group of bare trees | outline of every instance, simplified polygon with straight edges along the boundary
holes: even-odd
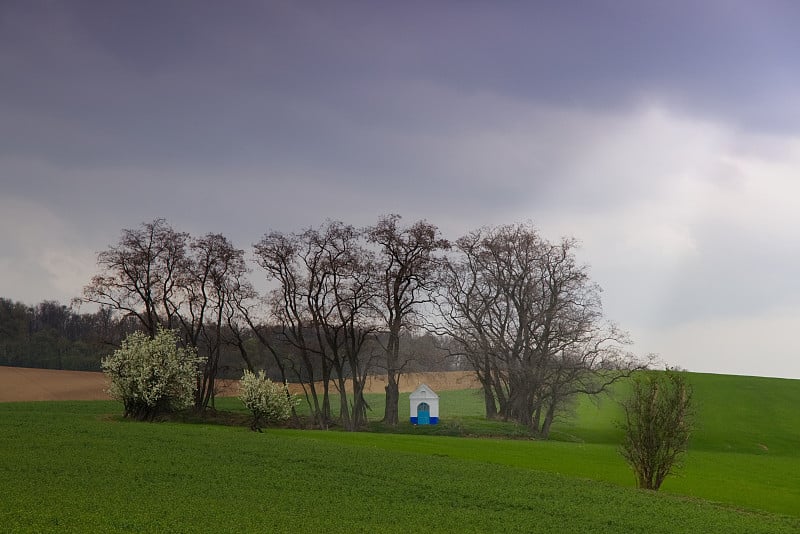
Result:
[[[432,333],[449,354],[469,363],[483,386],[487,416],[515,420],[546,437],[553,421],[578,393],[596,393],[641,365],[624,350],[626,336],[603,318],[598,287],[590,280],[587,268],[576,262],[574,240],[549,243],[528,223],[476,230],[452,243],[441,237],[437,227],[423,220],[403,227],[399,215],[380,217],[374,226],[359,229],[336,220],[295,233],[269,232],[254,246],[253,257],[270,291],[259,296],[249,282],[245,252],[217,233],[198,238],[174,230],[162,218],[123,232],[120,241],[98,255],[100,272],[85,289],[83,299],[136,318],[144,331],[153,336],[160,326],[180,329],[187,343],[200,347],[205,363],[197,385],[196,408],[205,408],[213,399],[221,345],[236,346],[249,370],[254,370],[245,336],[253,336],[272,355],[282,379],[302,382],[316,426],[325,427],[334,421],[330,393],[337,392],[339,421],[346,429],[358,429],[366,423],[365,383],[369,375],[381,370],[387,376],[385,423],[398,423],[399,378],[407,362],[400,347],[411,331]]]
[[[590,280],[587,267],[577,263],[575,256],[576,242],[568,238],[555,243],[545,240],[531,225],[517,224],[477,230],[455,241],[458,252],[445,262],[433,297],[435,329],[451,341],[451,351],[469,360],[483,388],[487,416],[514,420],[529,427],[533,433],[547,438],[555,418],[580,393],[595,394],[644,365],[623,349],[628,342],[626,336],[603,318],[599,287]]]
[[[255,246],[257,262],[278,285],[269,300],[273,316],[281,326],[286,341],[299,351],[307,386],[315,419],[320,426],[326,427],[331,419],[329,392],[332,383],[339,393],[339,411],[343,427],[354,430],[365,424],[367,408],[363,392],[372,357],[366,346],[378,327],[373,307],[376,282],[373,256],[359,243],[359,233],[354,227],[338,222],[330,222],[320,229],[309,229],[301,233],[287,234],[273,232],[266,235]],[[322,386],[322,393],[316,389],[318,380]]]
[[[398,228],[399,216],[393,215],[381,219],[368,233],[369,241],[380,246],[379,278],[382,324],[386,325],[387,334],[386,353],[386,366],[387,380],[384,422],[393,425],[398,424],[399,377],[404,365],[400,356],[401,332],[410,325],[422,324],[419,314],[420,306],[430,302],[429,296],[435,285],[437,268],[441,263],[435,254],[450,248],[450,243],[439,236],[435,227],[424,221],[419,221],[407,228]]]
[[[407,228],[398,227],[400,216],[382,217],[374,227],[360,229],[335,221],[297,233],[268,232],[254,247],[254,258],[272,289],[267,296],[257,295],[249,281],[245,254],[219,233],[196,238],[174,230],[163,218],[142,224],[139,228],[123,230],[120,242],[97,255],[100,271],[84,289],[83,300],[136,319],[143,330],[153,337],[160,327],[180,330],[186,343],[199,348],[206,364],[198,376],[195,408],[203,409],[213,402],[222,345],[236,346],[249,370],[254,370],[246,339],[250,333],[273,357],[282,379],[302,382],[317,426],[326,427],[333,421],[330,399],[332,390],[339,394],[338,416],[344,428],[355,429],[365,426],[368,406],[364,397],[365,382],[379,360],[388,377],[386,421],[395,425],[398,420],[398,379],[404,363],[400,355],[401,335],[418,324],[411,320],[434,274],[435,252],[448,246],[432,224],[420,220]]]
[[[307,397],[317,424],[324,427],[331,421],[330,386],[334,387],[339,397],[339,412],[342,425],[349,429],[361,428],[366,422],[367,407],[363,392],[367,378],[375,369],[377,360],[387,375],[385,422],[393,425],[398,423],[399,376],[404,364],[400,355],[401,334],[420,325],[414,315],[420,305],[426,301],[425,292],[434,278],[437,251],[448,247],[447,241],[439,237],[437,228],[426,221],[419,221],[406,228],[399,227],[400,216],[390,215],[380,219],[375,226],[361,229],[335,221],[297,233],[268,232],[255,246],[256,261],[276,287],[270,296],[271,318],[280,325],[285,342],[298,352],[303,369],[294,375],[306,377]]]
[[[198,377],[195,398],[195,407],[201,409],[213,403],[222,339],[223,326],[236,320],[236,302],[251,295],[252,291],[244,276],[247,271],[243,250],[235,248],[228,239],[218,233],[192,239],[187,233],[177,232],[163,219],[157,219],[138,228],[123,230],[120,242],[97,255],[101,273],[93,277],[90,284],[84,288],[83,301],[98,304],[136,319],[142,330],[154,338],[160,327],[180,330],[187,344],[202,348],[205,365]]]

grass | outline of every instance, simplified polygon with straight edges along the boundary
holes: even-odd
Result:
[[[796,408],[800,403],[800,380],[692,373],[688,376],[693,387],[696,410],[696,429],[691,442],[692,450],[735,452],[751,454],[796,455],[800,452],[800,412]],[[608,395],[602,396],[594,402],[584,398],[575,409],[575,416],[558,424],[554,430],[554,438],[594,443],[618,444],[622,434],[613,422],[622,416],[617,400],[624,398],[627,392],[627,384],[621,384]]]
[[[407,423],[391,430],[374,421],[372,434],[272,429],[260,434],[187,416],[183,422],[135,423],[119,419],[120,405],[109,402],[11,403],[0,405],[0,531],[19,532],[208,532],[399,531],[520,532],[800,532],[800,413],[793,409],[800,403],[800,381],[714,375],[691,375],[698,409],[698,427],[681,476],[668,478],[660,494],[634,490],[632,475],[617,451],[620,433],[612,422],[620,416],[615,398],[605,397],[594,403],[584,399],[575,406],[573,417],[557,422],[551,442],[532,441],[517,424],[484,421],[481,397],[473,391],[440,392],[442,425],[416,428]],[[240,425],[247,415],[236,399],[219,399],[220,422]],[[382,395],[369,397],[375,421],[383,414]],[[401,400],[401,420],[408,421],[408,395]],[[621,386],[614,395],[623,396],[626,386]]]
[[[696,497],[774,512],[800,516],[800,486],[795,477],[800,470],[800,413],[794,408],[800,405],[800,381],[780,379],[706,374],[689,374],[694,390],[697,426],[683,468],[665,481],[662,492]],[[582,398],[573,409],[571,416],[555,423],[550,442],[533,444],[507,442],[509,438],[530,440],[527,430],[515,424],[485,420],[481,415],[483,408],[480,392],[469,390],[439,392],[442,419],[439,425],[414,427],[408,423],[408,393],[402,396],[400,404],[400,425],[394,430],[376,422],[383,414],[383,395],[368,396],[374,420],[369,427],[375,432],[421,436],[447,436],[503,438],[505,440],[468,440],[455,447],[428,441],[426,447],[431,454],[448,454],[467,459],[478,458],[482,461],[585,478],[633,487],[633,476],[617,450],[622,435],[615,423],[621,416],[618,400],[624,398],[628,390],[627,384],[620,384],[607,395],[592,399]],[[336,437],[314,432],[315,440],[338,439],[361,443],[368,442],[385,450],[414,452],[424,446],[419,442],[406,442],[401,436],[367,437],[360,434]],[[220,406],[233,410],[242,410],[237,399],[225,399]]]
[[[272,430],[259,435],[240,427],[200,424],[128,422],[107,414],[119,412],[120,406],[109,402],[61,403],[0,403],[0,525],[8,532],[308,532],[402,532],[427,530],[435,532],[705,532],[798,532],[800,519],[671,495],[655,494],[538,470],[534,458],[549,457],[563,465],[589,463],[603,456],[602,445],[513,440],[465,439],[438,436]]]

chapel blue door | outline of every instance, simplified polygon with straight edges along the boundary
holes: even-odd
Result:
[[[428,404],[423,402],[418,405],[417,412],[417,424],[422,425],[430,425],[430,408]]]

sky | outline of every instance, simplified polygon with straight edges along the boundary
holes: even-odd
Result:
[[[296,231],[335,218],[357,226],[371,225],[383,214],[398,213],[409,223],[424,217],[452,239],[480,226],[530,221],[550,240],[572,235],[581,242],[578,254],[602,289],[605,314],[630,333],[637,354],[657,353],[663,362],[693,371],[800,378],[800,179],[800,3],[782,1],[364,2],[67,1],[2,0],[0,14],[0,296],[32,304],[51,298],[68,304],[97,271],[96,254],[119,240],[121,231],[164,216],[175,229],[198,235],[219,231],[248,252],[266,231]]]

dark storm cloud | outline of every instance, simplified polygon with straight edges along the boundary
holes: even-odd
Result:
[[[195,174],[194,180],[209,184],[232,168],[259,168],[265,181],[277,179],[309,180],[308,175],[328,173],[344,188],[390,188],[400,195],[423,186],[432,198],[447,197],[458,183],[468,198],[507,197],[519,184],[495,180],[492,188],[481,186],[475,169],[451,168],[441,154],[465,147],[447,142],[475,129],[506,129],[520,106],[612,111],[632,109],[648,99],[746,127],[798,130],[800,107],[788,105],[800,71],[793,68],[800,51],[792,22],[799,18],[793,3],[686,3],[594,2],[540,6],[483,5],[476,3],[322,4],[238,2],[224,5],[211,2],[9,2],[0,9],[0,58],[4,72],[14,72],[2,82],[0,156],[44,161],[62,169],[101,171],[109,167],[137,169],[143,181],[149,170],[155,183],[172,169]],[[50,177],[27,176],[25,180],[4,177],[20,192],[47,189],[66,195],[75,189],[66,185],[47,187]],[[551,184],[532,167],[523,168],[545,197],[557,197],[562,184]],[[551,146],[537,167],[548,170]],[[578,180],[575,192],[592,190]]]
[[[582,5],[538,7],[484,6],[470,3],[344,4],[165,2],[76,2],[53,4],[18,2],[3,7],[3,68],[16,74],[3,82],[6,152],[25,153],[46,145],[48,156],[61,164],[164,162],[205,166],[243,159],[270,161],[314,157],[356,168],[370,150],[342,143],[338,130],[357,129],[368,138],[373,127],[446,133],[470,121],[471,109],[437,111],[440,103],[406,90],[410,81],[450,88],[456,95],[483,92],[543,105],[592,108],[628,107],[646,98],[658,98],[695,112],[711,113],[737,124],[796,131],[799,125],[797,106],[787,106],[800,72],[794,68],[800,49],[793,23],[800,12],[790,3],[665,3],[660,6],[620,2],[589,2]]]
[[[484,129],[508,130],[510,122],[524,135],[537,127],[537,116],[517,115],[520,107],[623,111],[649,99],[752,127],[797,130],[796,106],[786,106],[787,93],[799,71],[790,68],[798,52],[791,4],[760,4],[759,9],[728,3],[650,5],[594,2],[579,6],[489,6],[472,3],[346,4],[167,2],[78,2],[46,4],[21,2],[5,4],[0,29],[2,71],[15,73],[2,83],[0,155],[8,158],[38,160],[80,176],[80,191],[108,189],[108,167],[136,170],[137,189],[156,188],[179,172],[191,175],[196,189],[213,188],[223,175],[234,190],[239,168],[259,169],[247,179],[268,183],[291,179],[315,188],[321,175],[336,181],[343,195],[355,190],[373,199],[419,199],[420,210],[452,200],[474,211],[492,205],[512,210],[521,206],[520,182],[497,177],[493,169],[506,164],[453,166],[470,147],[460,142],[464,133]],[[540,207],[565,196],[591,209],[598,194],[620,200],[619,192],[574,175],[553,183],[548,174],[563,149],[539,135],[529,149],[539,160],[509,170],[524,175]],[[18,195],[30,190],[78,203],[76,184],[28,173],[26,177],[4,176]],[[166,185],[167,193],[192,198],[192,189]]]

